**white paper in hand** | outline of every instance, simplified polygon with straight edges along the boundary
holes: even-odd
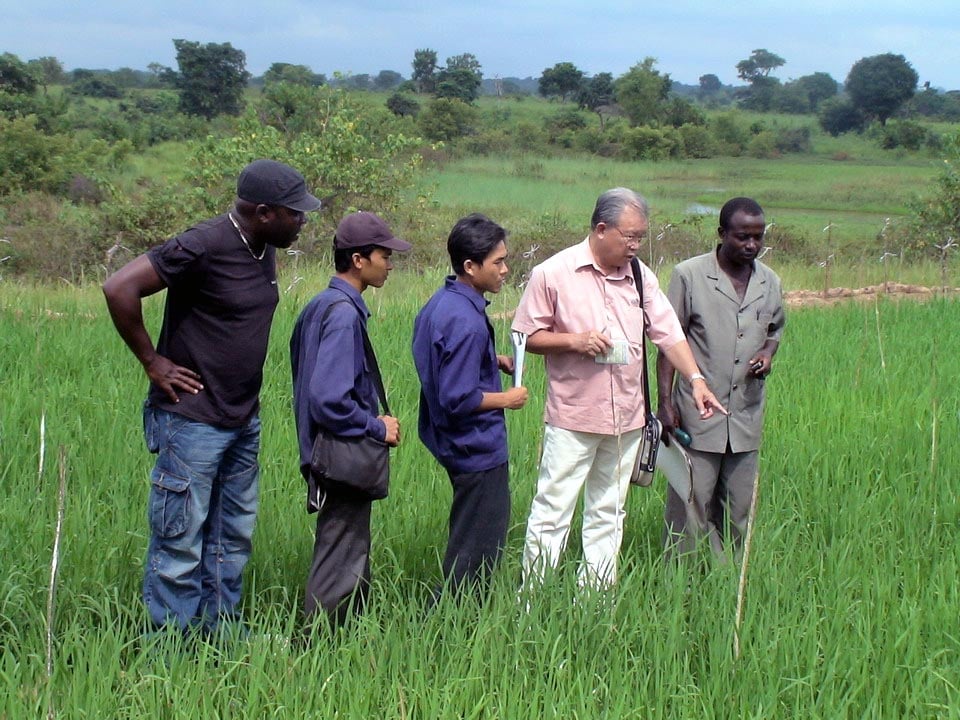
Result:
[[[511,336],[514,347],[514,360],[513,387],[519,387],[522,385],[522,378],[527,335],[518,331],[512,331]]]

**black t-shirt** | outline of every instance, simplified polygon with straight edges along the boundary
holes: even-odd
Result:
[[[225,427],[241,427],[258,409],[258,400],[272,319],[279,300],[275,263],[275,248],[268,245],[262,260],[255,260],[228,218],[225,214],[194,226],[182,234],[148,251],[147,256],[156,271],[168,288],[163,323],[156,350],[174,363],[197,371],[205,388],[196,395],[179,390],[180,403],[173,404],[163,391],[151,384],[148,400],[155,406],[209,424]]]

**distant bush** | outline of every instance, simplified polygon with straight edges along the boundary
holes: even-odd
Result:
[[[449,141],[467,134],[473,131],[478,116],[476,108],[458,99],[450,98],[434,98],[420,114],[418,118],[418,123],[421,131],[426,138],[435,141]]]
[[[831,98],[826,100],[821,104],[818,116],[820,127],[831,136],[836,137],[844,133],[854,131],[859,132],[863,130],[865,123],[865,119],[862,113],[848,100],[844,98]]]
[[[870,136],[876,138],[882,148],[887,149],[902,148],[913,151],[917,151],[927,146],[933,134],[920,124],[909,120],[900,120],[896,121],[890,121],[885,125],[874,124],[870,129]]]
[[[659,129],[642,126],[627,129],[624,133],[621,154],[621,158],[629,160],[651,160],[656,161],[679,156],[682,143],[679,133],[673,129]]]
[[[420,110],[420,105],[412,96],[399,92],[395,92],[386,100],[386,107],[397,116],[406,117],[416,117]]]
[[[716,144],[718,155],[735,156],[740,155],[750,138],[750,133],[741,119],[739,113],[731,112],[718,115],[711,120],[708,126]]]
[[[684,157],[693,158],[704,158],[713,157],[715,150],[714,141],[713,137],[707,128],[703,126],[690,124],[683,124],[678,129],[682,142],[682,153]]]

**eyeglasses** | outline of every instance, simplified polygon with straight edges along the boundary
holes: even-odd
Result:
[[[625,244],[639,246],[643,239],[643,235],[628,234],[623,232],[619,228],[610,226],[609,229],[617,230],[615,231],[621,235]]]

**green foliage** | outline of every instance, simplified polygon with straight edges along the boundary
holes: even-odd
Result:
[[[251,109],[240,120],[232,136],[222,138],[210,137],[198,145],[194,154],[193,184],[203,193],[207,212],[216,212],[226,206],[233,195],[233,180],[244,165],[256,158],[269,157],[288,163],[301,171],[315,194],[326,199],[325,205],[336,218],[349,207],[369,207],[389,212],[399,206],[401,195],[412,183],[420,163],[420,156],[410,152],[420,141],[393,131],[391,115],[384,109],[361,111],[344,91],[327,87],[307,88],[292,85],[301,93],[302,102],[290,116],[281,117]]]
[[[419,103],[412,97],[399,92],[395,92],[386,100],[386,107],[397,116],[404,117],[415,117],[419,113],[420,107]]]
[[[646,160],[657,161],[679,156],[682,146],[682,141],[678,132],[672,128],[659,129],[643,126],[626,129],[623,136],[621,155],[623,159],[632,160]]]
[[[723,155],[738,156],[750,138],[750,134],[744,123],[740,114],[735,112],[730,112],[717,115],[710,121],[709,128],[717,144],[718,152]]]
[[[95,76],[84,77],[72,83],[69,90],[72,94],[98,98],[119,98],[123,96],[123,92],[117,84],[108,79]]]
[[[763,75],[759,75],[753,79],[748,87],[738,91],[739,104],[743,109],[758,112],[767,112],[773,109],[776,101],[782,91],[782,87],[779,79]]]
[[[956,131],[944,139],[942,146],[944,152],[942,172],[936,180],[933,194],[912,203],[916,230],[929,248],[936,245],[944,246],[950,238],[955,242],[960,242],[960,131]]]
[[[404,80],[403,76],[398,72],[386,69],[380,71],[373,79],[373,88],[380,91],[385,91],[393,89],[400,85]]]
[[[891,149],[902,148],[913,151],[917,151],[931,144],[936,145],[937,141],[934,135],[919,123],[908,120],[889,121],[886,125],[872,126],[870,132],[871,136],[875,136],[881,147],[885,149]]]
[[[781,57],[765,49],[756,49],[751,52],[750,57],[737,63],[736,68],[738,72],[738,77],[750,83],[752,83],[759,78],[767,78],[773,70],[784,65],[786,61]]]
[[[245,54],[228,43],[210,43],[203,45],[197,42],[180,39],[174,39],[179,72],[175,81],[180,93],[180,108],[185,114],[202,116],[209,119],[221,114],[237,115],[243,110],[243,94],[249,75],[245,68]]]
[[[887,53],[879,55],[862,58],[853,65],[847,77],[845,86],[853,105],[867,117],[875,117],[883,124],[908,100],[914,95],[918,79],[917,73],[903,55]]]
[[[437,56],[436,51],[429,49],[417,49],[414,54],[412,80],[415,84],[417,93],[431,93],[435,90],[436,80]]]
[[[42,86],[46,94],[49,86],[62,83],[65,77],[64,69],[60,61],[56,57],[50,56],[46,56],[27,61],[27,66]]]
[[[706,125],[707,121],[706,116],[702,110],[695,104],[686,99],[674,96],[670,98],[663,110],[663,114],[662,118],[664,123],[676,128],[686,124],[693,125]]]
[[[960,122],[960,92],[954,91],[943,93],[928,87],[916,94],[905,104],[901,110],[907,117],[916,115],[951,122]]]
[[[310,67],[300,64],[278,62],[272,64],[264,74],[262,79],[265,86],[280,83],[287,83],[296,85],[313,86],[325,84],[323,76],[314,74]]]
[[[474,107],[459,99],[438,97],[430,101],[418,118],[418,124],[425,137],[434,141],[449,141],[467,134],[473,130],[478,115]]]
[[[5,52],[0,55],[0,90],[15,94],[23,93],[31,94],[36,91],[38,84],[37,78],[31,71],[27,64],[23,63],[15,54]]]
[[[434,94],[437,98],[455,99],[469,104],[474,102],[479,96],[482,80],[482,74],[481,67],[474,55],[466,53],[448,58],[446,62],[446,67],[437,73]]]
[[[707,158],[712,156],[715,152],[715,146],[713,137],[707,127],[701,125],[687,124],[683,124],[678,129],[682,142],[682,156],[690,158]]]
[[[662,74],[655,68],[656,60],[648,56],[642,62],[635,65],[626,73],[617,79],[615,85],[616,100],[623,109],[632,126],[657,124],[662,114],[662,105],[667,97],[672,83],[668,74]]]
[[[858,108],[849,100],[845,98],[831,98],[822,102],[818,115],[818,121],[821,128],[833,137],[852,131],[861,132],[865,124],[865,118]]]
[[[717,93],[722,89],[722,83],[717,75],[711,73],[709,74],[701,75],[699,78],[699,94],[701,98],[708,97]]]
[[[79,174],[94,175],[115,169],[132,150],[132,144],[126,141],[110,144],[103,140],[89,140],[75,134],[48,134],[41,131],[36,117],[31,115],[24,118],[0,119],[0,196],[12,193],[38,190],[54,194],[65,195],[72,177]]]
[[[551,67],[544,70],[538,82],[538,90],[540,95],[544,97],[557,97],[563,102],[575,96],[581,89],[585,74],[570,62],[560,62]]]

